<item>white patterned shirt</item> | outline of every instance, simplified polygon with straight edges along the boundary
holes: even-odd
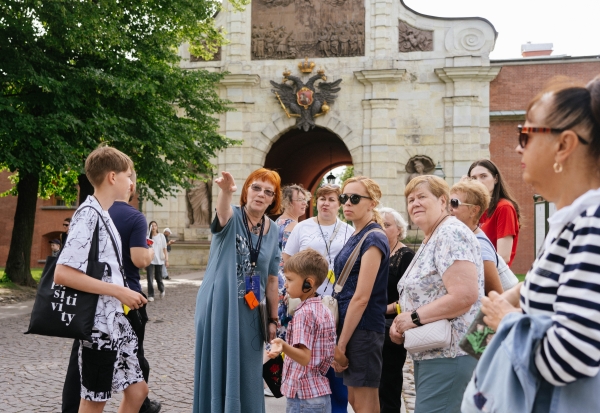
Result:
[[[443,275],[455,261],[468,261],[474,263],[477,269],[478,299],[466,313],[451,320],[452,341],[450,346],[442,349],[436,349],[412,354],[413,360],[420,360],[440,358],[452,358],[468,354],[459,348],[459,343],[474,319],[481,305],[480,299],[484,294],[484,274],[479,242],[471,230],[464,224],[454,217],[449,217],[440,225],[426,244],[422,244],[413,260],[417,260],[408,273],[399,280],[398,287],[402,311],[410,313],[415,310],[440,298],[448,293],[442,279]]]

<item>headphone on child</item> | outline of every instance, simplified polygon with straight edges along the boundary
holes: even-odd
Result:
[[[302,286],[302,291],[305,293],[307,293],[311,291],[312,290],[312,286],[311,285],[308,281],[309,280],[305,279]]]

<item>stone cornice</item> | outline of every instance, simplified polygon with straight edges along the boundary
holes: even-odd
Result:
[[[434,70],[437,76],[446,83],[461,81],[467,81],[490,82],[497,76],[501,68],[499,67],[493,67],[469,66],[467,67],[451,67],[439,68]]]
[[[505,110],[501,111],[490,111],[490,121],[520,121],[525,120],[526,112],[525,110]]]
[[[371,85],[376,83],[380,83],[397,82],[401,80],[402,76],[406,73],[406,69],[384,69],[380,70],[365,70],[353,72],[358,81],[365,85]]]
[[[220,84],[226,87],[241,87],[258,85],[260,82],[260,76],[255,74],[229,74],[224,77],[220,82]]]

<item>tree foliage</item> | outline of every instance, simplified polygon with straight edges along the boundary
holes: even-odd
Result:
[[[202,70],[184,71],[179,68],[178,46],[185,41],[191,43],[195,54],[208,57],[224,42],[224,32],[215,26],[213,17],[222,4],[215,0],[3,0],[0,4],[0,168],[15,172],[12,194],[16,194],[18,181],[28,174],[28,182],[39,182],[38,194],[45,197],[57,192],[69,201],[75,199],[74,177],[82,173],[85,156],[101,142],[106,142],[131,156],[135,164],[143,198],[155,201],[187,185],[189,180],[211,172],[210,160],[218,151],[234,142],[218,134],[218,120],[215,115],[229,110],[226,101],[220,99],[216,87],[223,74]],[[234,7],[241,8],[246,0],[229,0]]]

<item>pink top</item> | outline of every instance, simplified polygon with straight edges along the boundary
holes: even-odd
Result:
[[[288,326],[287,335],[287,341],[292,346],[297,347],[301,344],[311,350],[311,357],[308,365],[304,367],[290,358],[285,357],[281,390],[282,394],[289,398],[297,397],[302,400],[331,394],[329,382],[325,375],[333,362],[336,337],[335,324],[331,312],[322,304],[320,296],[308,299],[300,304]]]

